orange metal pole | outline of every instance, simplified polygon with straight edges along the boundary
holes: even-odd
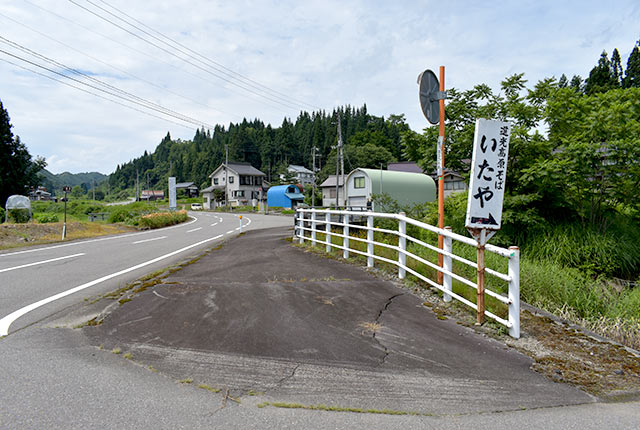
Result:
[[[440,99],[439,102],[439,146],[438,150],[441,151],[441,164],[442,173],[438,179],[438,227],[443,230],[444,226],[444,174],[445,158],[444,149],[445,127],[445,104],[444,99]],[[440,65],[439,74],[439,83],[441,92],[445,92],[445,67]],[[443,249],[443,236],[439,234],[438,241],[438,245],[439,249]],[[438,282],[441,286],[443,283],[443,276],[442,272],[438,272]],[[438,259],[438,263],[440,267],[443,267],[443,255],[439,254]]]

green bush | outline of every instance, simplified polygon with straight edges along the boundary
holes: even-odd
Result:
[[[5,221],[5,212],[4,208],[0,207],[0,223],[4,223]]]
[[[59,218],[57,214],[42,213],[44,214],[39,214],[35,217],[39,223],[54,223],[59,222]]]
[[[145,228],[154,229],[172,225],[180,223],[185,222],[188,218],[187,212],[183,210],[175,212],[161,212],[149,214],[140,217],[138,226]]]
[[[25,223],[29,222],[30,218],[30,214],[28,209],[8,209],[8,221],[15,223]]]

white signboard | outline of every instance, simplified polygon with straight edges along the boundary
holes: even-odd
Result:
[[[496,230],[500,229],[507,169],[508,151],[510,135],[510,123],[483,119],[477,119],[475,130],[470,182],[465,226],[469,229],[479,229]]]
[[[176,209],[177,207],[176,196],[176,178],[174,177],[170,177],[168,178],[169,198],[169,208],[172,209]]]

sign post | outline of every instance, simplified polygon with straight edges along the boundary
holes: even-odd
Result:
[[[169,177],[168,180],[169,203],[169,209],[172,210],[176,210],[177,208],[176,193],[176,178],[174,177]]]
[[[471,170],[471,176],[465,226],[477,242],[477,323],[481,325],[484,321],[485,306],[484,302],[485,270],[484,252],[487,241],[500,229],[505,185],[510,133],[510,123],[506,122],[482,119],[477,119],[475,130]]]
[[[63,197],[64,205],[64,221],[62,235],[62,239],[63,241],[66,237],[66,233],[67,213],[67,203],[68,199],[67,197],[67,193],[71,191],[71,187],[69,186],[65,186],[63,187],[64,195],[64,199]]]
[[[432,124],[439,124],[439,136],[437,146],[437,160],[436,165],[438,180],[438,228],[444,229],[444,170],[445,162],[444,158],[445,120],[445,103],[446,95],[444,82],[445,74],[445,70],[444,66],[440,66],[439,74],[440,81],[432,71],[428,69],[423,72],[418,78],[420,101],[422,110],[428,121]],[[438,245],[439,249],[443,250],[443,235],[438,235]],[[438,271],[437,280],[439,284],[443,285],[443,275],[441,271]],[[443,268],[443,255],[439,252],[438,257],[439,266]]]

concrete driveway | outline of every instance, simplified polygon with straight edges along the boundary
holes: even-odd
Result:
[[[134,361],[154,368],[178,380],[187,380],[228,393],[232,398],[251,397],[263,402],[283,402],[289,405],[328,405],[333,407],[399,411],[440,415],[506,411],[594,402],[592,397],[571,386],[555,383],[531,370],[531,359],[451,320],[442,320],[417,297],[392,282],[374,276],[361,267],[321,257],[292,246],[285,238],[292,234],[287,228],[251,231],[215,250],[112,309],[98,326],[82,329],[94,344],[130,352]]]

